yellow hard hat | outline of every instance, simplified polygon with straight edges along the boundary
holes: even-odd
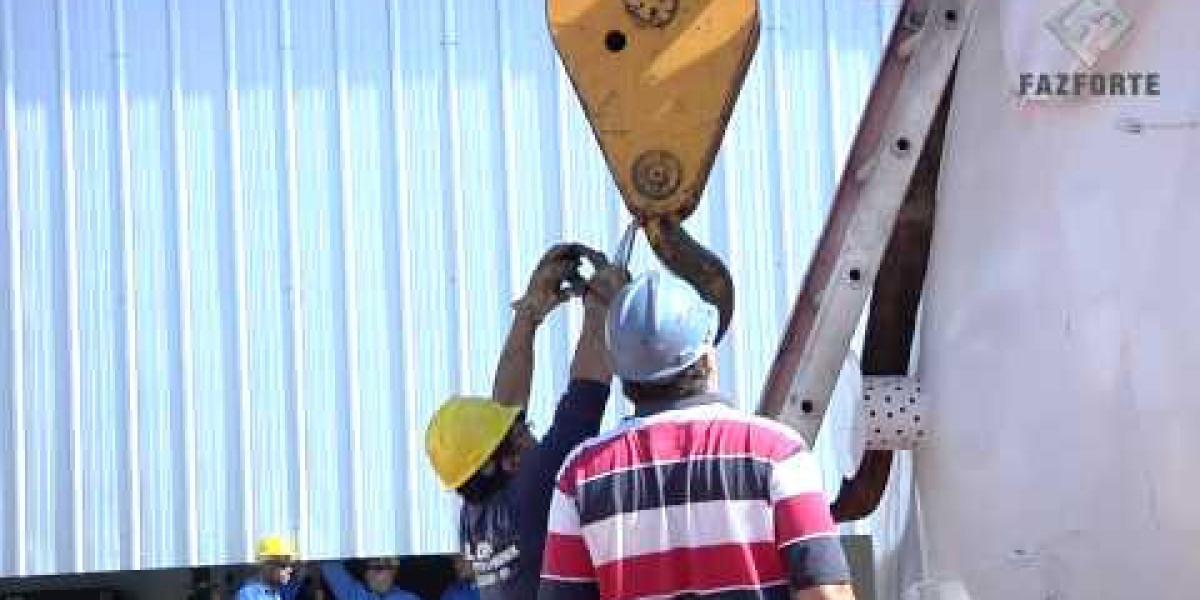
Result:
[[[262,562],[281,559],[290,560],[295,560],[298,556],[298,552],[294,544],[288,539],[282,536],[275,535],[271,535],[262,538],[258,543],[256,555],[258,560]]]
[[[448,400],[433,417],[426,432],[426,449],[434,469],[446,489],[457,489],[465,483],[485,464],[502,441],[523,409],[519,407],[508,406],[480,397],[456,396]]]

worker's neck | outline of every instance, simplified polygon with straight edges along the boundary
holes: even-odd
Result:
[[[724,401],[717,393],[715,389],[699,394],[683,397],[646,400],[635,403],[635,417],[645,417],[673,410],[680,410],[722,402]]]

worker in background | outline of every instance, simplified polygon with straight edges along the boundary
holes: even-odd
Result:
[[[474,582],[474,576],[471,566],[462,555],[454,557],[455,581],[448,586],[440,596],[440,600],[480,600],[480,594]]]
[[[259,564],[259,571],[257,575],[244,583],[236,595],[236,600],[295,600],[298,590],[298,582],[295,577],[296,562],[298,555],[297,549],[291,541],[282,536],[272,535],[261,539],[257,547],[256,558]]]
[[[335,600],[421,600],[418,596],[395,586],[398,564],[393,558],[375,558],[364,561],[359,577],[352,574],[341,560],[321,563],[321,572],[325,584],[332,592]]]
[[[804,440],[787,426],[733,409],[718,393],[715,342],[719,312],[700,297],[690,285],[662,272],[651,272],[624,288],[608,313],[607,337],[612,364],[636,413],[614,431],[582,444],[567,460],[553,495],[539,600],[586,600],[628,598],[742,598],[789,600],[852,599],[849,570],[823,489],[818,466]]]
[[[466,557],[471,563],[482,600],[528,600],[535,599],[546,530],[546,519],[555,476],[567,454],[579,443],[598,432],[609,393],[612,374],[604,348],[604,319],[609,301],[629,278],[622,267],[609,265],[603,254],[580,245],[569,244],[553,247],[536,266],[524,296],[514,304],[515,314],[500,357],[490,398],[455,397],[445,403],[433,417],[427,431],[427,450],[434,469],[446,488],[457,491],[464,501],[460,516],[460,536]],[[551,427],[540,443],[534,440],[525,418],[534,364],[534,337],[545,316],[572,297],[566,289],[572,281],[579,282],[578,268],[581,257],[589,260],[597,270],[582,290],[583,324],[571,365],[569,387],[557,406]]]

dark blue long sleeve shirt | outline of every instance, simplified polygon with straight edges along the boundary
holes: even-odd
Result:
[[[610,390],[609,384],[584,380],[572,380],[557,408],[552,425],[543,439],[522,456],[520,470],[508,485],[483,504],[464,504],[460,521],[460,537],[465,555],[475,569],[481,600],[529,600],[536,597],[547,530],[547,519],[557,474],[569,453],[583,441],[598,434]]]

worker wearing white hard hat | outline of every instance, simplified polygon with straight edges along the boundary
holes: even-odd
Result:
[[[618,598],[724,597],[732,589],[745,598],[853,599],[847,564],[823,490],[817,465],[803,438],[784,425],[737,410],[718,391],[715,342],[719,324],[718,310],[704,301],[690,285],[664,272],[648,272],[624,288],[614,299],[607,315],[606,338],[612,366],[636,412],[613,432],[585,441],[564,463],[552,502],[538,600],[610,600]]]

